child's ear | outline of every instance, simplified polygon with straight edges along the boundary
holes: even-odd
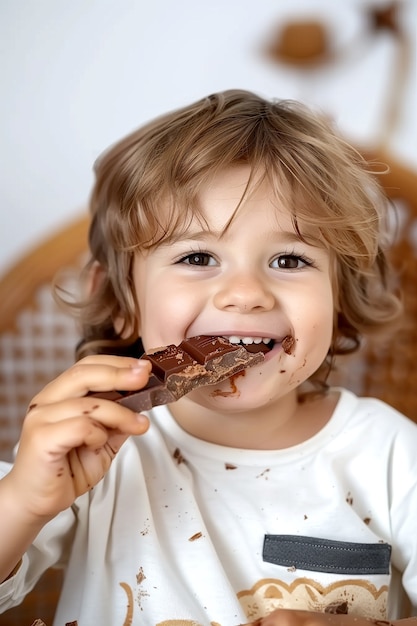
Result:
[[[113,321],[113,325],[116,332],[122,339],[127,339],[131,337],[133,332],[133,329],[131,325],[127,323],[127,322],[122,315],[118,315]]]

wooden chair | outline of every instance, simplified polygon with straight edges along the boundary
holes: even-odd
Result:
[[[86,217],[81,217],[41,243],[19,260],[0,281],[0,298],[1,306],[0,329],[0,459],[11,460],[14,446],[18,440],[22,419],[26,412],[29,401],[45,384],[70,365],[74,360],[74,349],[77,339],[77,332],[73,320],[58,309],[51,292],[51,280],[59,269],[63,272],[65,285],[71,286],[74,274],[80,268],[81,260],[87,249],[87,237],[88,221]]]
[[[416,366],[417,354],[417,173],[388,154],[382,152],[365,155],[369,160],[389,164],[390,172],[380,178],[387,194],[397,205],[399,220],[399,229],[390,255],[398,273],[398,278],[404,297],[405,318],[402,329],[387,341],[379,340],[368,340],[359,353],[340,359],[337,368],[330,378],[331,383],[345,386],[361,396],[370,396],[380,398],[398,410],[417,422]]]
[[[49,381],[74,362],[74,350],[78,337],[74,321],[59,310],[52,297],[50,285],[53,277],[57,271],[62,269],[64,273],[64,284],[71,285],[74,272],[78,271],[87,248],[87,237],[88,221],[86,217],[81,217],[43,241],[16,263],[0,281],[1,316],[0,321],[0,459],[12,461],[13,449],[18,440],[23,418],[31,398]],[[41,618],[47,626],[51,626],[62,583],[62,570],[51,569],[46,572],[33,591],[27,596],[22,604],[0,615],[0,626],[30,626],[37,618]]]
[[[23,257],[0,281],[0,301],[2,305],[0,324],[0,458],[11,461],[28,403],[38,390],[72,363],[74,358],[74,348],[78,338],[75,326],[72,320],[59,311],[51,295],[50,282],[56,271],[64,269],[70,283],[73,271],[78,269],[87,247],[88,218],[81,217],[47,239]],[[415,365],[417,357],[417,176],[413,171],[396,162],[388,155],[372,155],[377,160],[390,164],[391,173],[381,179],[392,199],[401,201],[402,226],[392,253],[405,293],[405,305],[409,323],[394,339],[387,343],[369,342],[360,353],[346,359],[331,378],[334,383],[344,385],[360,395],[371,395],[383,399],[417,422],[417,403]],[[25,600],[23,604],[0,615],[0,626],[30,626],[36,618],[41,618],[48,626],[52,625],[54,612],[63,576],[59,570],[49,570],[35,589]]]

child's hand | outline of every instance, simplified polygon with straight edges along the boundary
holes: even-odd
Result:
[[[126,390],[136,390],[146,385],[151,367],[148,361],[122,357],[99,355],[84,358],[49,384],[33,399],[24,422],[15,464],[10,473],[4,480],[8,481],[15,502],[27,519],[49,519],[72,504],[76,498],[89,490],[97,484],[108,470],[115,455],[129,435],[140,435],[146,431],[149,424],[146,418],[114,402],[86,395],[89,391]]]

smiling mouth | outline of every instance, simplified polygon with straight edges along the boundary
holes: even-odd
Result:
[[[274,347],[275,343],[274,339],[269,338],[257,337],[252,337],[230,336],[226,338],[231,344],[236,345],[240,345],[244,347],[247,351],[252,353],[261,352],[266,353],[270,351]]]

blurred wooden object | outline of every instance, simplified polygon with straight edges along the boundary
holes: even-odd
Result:
[[[52,296],[51,281],[58,270],[62,271],[64,284],[70,287],[73,276],[79,270],[82,256],[86,253],[88,221],[86,217],[82,217],[52,235],[22,257],[0,280],[0,298],[1,306],[0,331],[0,458],[11,461],[13,448],[17,442],[23,417],[30,400],[43,386],[73,362],[77,335],[74,320],[59,310]]]
[[[87,250],[87,240],[88,218],[84,216],[65,226],[47,238],[23,256],[0,280],[0,293],[3,297],[0,324],[0,333],[15,328],[16,320],[16,312],[22,311],[33,303],[36,293],[40,286],[49,285],[58,269],[78,266],[79,257]]]
[[[320,66],[333,60],[333,54],[329,42],[328,33],[322,21],[316,20],[300,20],[296,21],[290,21],[279,25],[273,37],[266,47],[265,51],[269,58],[280,63],[305,68],[311,68],[316,66]]]

